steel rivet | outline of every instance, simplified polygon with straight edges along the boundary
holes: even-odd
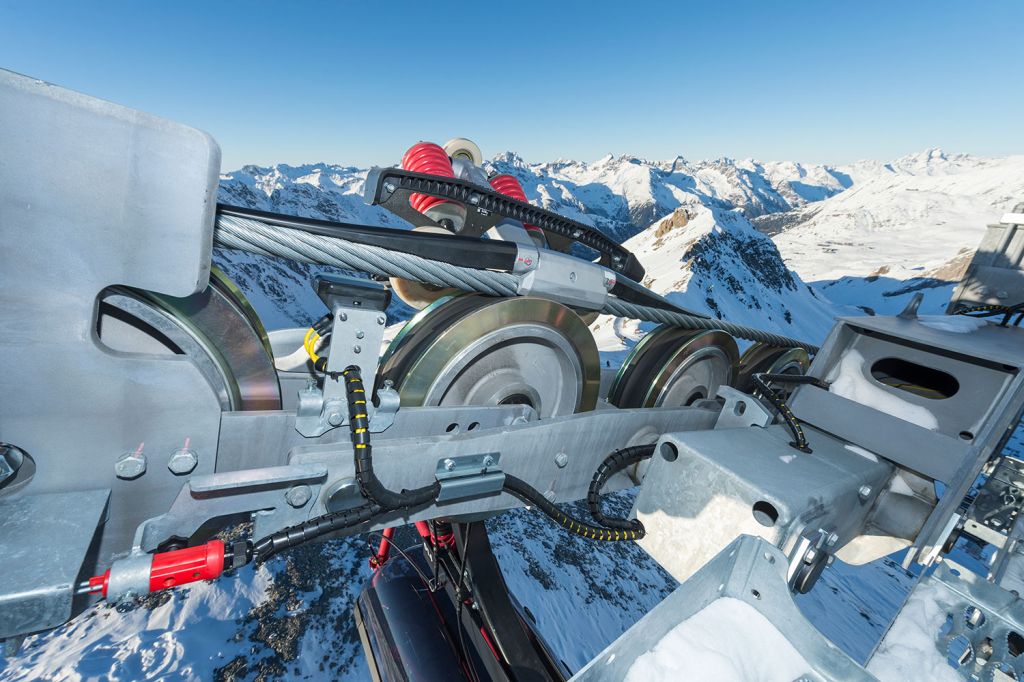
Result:
[[[288,490],[285,496],[286,502],[293,507],[299,508],[305,505],[310,499],[312,495],[311,488],[307,485],[299,485],[293,487]]]
[[[359,345],[355,345],[353,348],[353,353],[357,354],[361,353],[361,348]]]
[[[358,339],[363,339],[365,335],[363,331],[362,330],[358,330],[354,336]]]

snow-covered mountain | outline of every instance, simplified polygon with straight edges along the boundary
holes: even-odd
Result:
[[[788,265],[809,281],[833,280],[845,276],[883,275],[904,280],[947,264],[965,248],[973,249],[981,239],[987,223],[994,222],[1024,198],[1024,155],[996,159],[950,154],[934,149],[879,166],[863,163],[849,174],[857,180],[850,189],[825,201],[767,218],[780,231],[774,238]]]
[[[518,176],[530,201],[605,231],[620,241],[633,237],[628,243],[649,269],[648,283],[661,293],[671,293],[689,307],[732,320],[755,313],[757,323],[780,332],[817,341],[823,337],[831,317],[830,307],[784,268],[773,245],[750,227],[749,219],[791,210],[840,193],[851,184],[848,175],[828,166],[723,159],[691,163],[680,157],[668,162],[653,162],[631,157],[604,157],[593,163],[570,161],[528,163],[512,152],[504,152],[485,164],[490,171]],[[361,198],[367,170],[337,165],[314,164],[300,166],[246,167],[222,176],[219,200],[225,203],[315,218],[352,221],[391,227],[410,226],[382,208],[368,205]],[[293,264],[240,253],[218,252],[215,260],[249,293],[269,328],[305,324],[322,314],[322,306],[307,284],[321,268]],[[391,317],[407,317],[408,309],[395,309]],[[692,225],[681,230],[672,227],[691,218]]]

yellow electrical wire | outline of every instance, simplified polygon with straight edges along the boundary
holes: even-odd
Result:
[[[315,345],[320,340],[320,336],[312,326],[306,333],[305,336],[303,345],[314,365],[318,362],[319,358],[318,354],[315,351]]]

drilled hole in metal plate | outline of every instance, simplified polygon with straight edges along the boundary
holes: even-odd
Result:
[[[468,431],[472,431],[479,427],[479,422],[471,422],[467,428]]]
[[[959,437],[964,440],[969,441],[974,439],[974,434],[970,431],[964,430],[959,433]]]
[[[913,394],[928,399],[938,400],[950,398],[958,392],[960,387],[957,379],[947,372],[908,361],[901,358],[890,357],[877,360],[871,367],[871,376],[879,382],[892,388]]]
[[[459,432],[459,425],[456,423],[451,423],[445,429],[446,433],[450,433],[451,434]]]
[[[756,521],[762,525],[768,527],[773,527],[778,520],[779,514],[777,509],[769,502],[762,500],[755,503],[752,507],[752,513]]]
[[[747,406],[745,401],[737,401],[734,406],[734,415],[740,416],[744,414]]]
[[[1018,656],[1022,653],[1024,653],[1024,638],[1017,631],[1010,631],[1007,637],[1008,652],[1010,656]]]
[[[661,444],[660,449],[661,456],[667,461],[672,462],[678,458],[678,450],[676,446],[670,442],[665,442]]]
[[[751,592],[752,596],[754,596],[754,598],[760,600],[761,596],[760,592],[756,589],[752,589]]]

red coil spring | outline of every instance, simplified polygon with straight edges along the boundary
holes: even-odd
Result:
[[[443,148],[436,144],[428,142],[420,142],[410,148],[403,157],[401,165],[404,170],[446,177],[455,177],[451,161]],[[421,213],[438,204],[445,203],[445,199],[417,193],[410,196],[410,203],[413,209]]]
[[[511,175],[505,174],[493,176],[489,181],[491,185],[497,192],[514,199],[528,203],[525,193],[518,179]],[[543,231],[536,226],[529,224],[523,224],[527,230],[541,232]]]

